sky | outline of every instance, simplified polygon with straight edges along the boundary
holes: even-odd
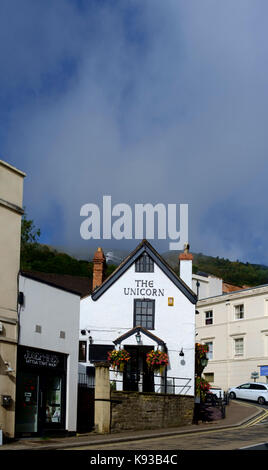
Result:
[[[80,235],[80,207],[87,203],[95,203],[101,208],[103,195],[112,196],[112,204],[125,203],[133,207],[138,203],[188,204],[189,218],[189,242],[193,252],[268,265],[268,217],[266,205],[267,170],[268,50],[267,24],[268,4],[266,0],[201,0],[34,0],[0,0],[0,158],[27,173],[24,183],[24,204],[27,215],[41,230],[41,242],[55,246],[75,255],[84,257],[98,246],[111,249],[134,249],[139,240],[83,240]],[[169,240],[157,240],[157,233],[152,245],[161,252],[169,250]]]

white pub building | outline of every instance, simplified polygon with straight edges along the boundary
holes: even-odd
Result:
[[[113,374],[117,390],[140,391],[144,392],[163,391],[163,385],[166,392],[194,396],[195,336],[195,306],[197,299],[196,295],[189,286],[192,286],[192,256],[187,249],[180,256],[180,278],[167,264],[147,240],[143,240],[136,248],[117,268],[108,278],[104,280],[105,257],[101,248],[96,251],[93,262],[93,293],[81,299],[80,316],[79,372],[89,375],[94,375],[94,363],[98,361],[107,361],[107,352],[119,348],[129,351],[130,359],[122,374]],[[146,354],[153,349],[160,349],[168,354],[169,363],[157,386],[153,373],[147,367]]]

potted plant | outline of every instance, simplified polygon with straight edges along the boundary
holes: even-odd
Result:
[[[168,354],[159,350],[153,350],[151,351],[147,353],[146,362],[148,366],[149,369],[156,371],[160,371],[161,375],[168,364]]]
[[[114,349],[114,350],[108,352],[108,361],[113,369],[115,369],[118,371],[123,372],[125,364],[129,361],[130,357],[130,355],[126,350],[122,349],[118,350]]]

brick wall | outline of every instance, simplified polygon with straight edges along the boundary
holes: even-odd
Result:
[[[194,406],[194,397],[164,394],[113,391],[111,394],[111,432],[115,432],[127,430],[141,430],[163,428],[174,427],[188,425],[192,423]]]

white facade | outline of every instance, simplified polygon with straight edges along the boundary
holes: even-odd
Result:
[[[259,373],[258,381],[267,382],[268,372],[263,375],[264,371],[261,367],[268,366],[268,286],[258,286],[260,287],[246,289],[198,301],[197,308],[199,313],[196,317],[197,340],[202,343],[208,343],[210,348],[209,361],[204,373],[206,378],[213,384],[226,390],[230,387],[252,380],[251,375],[254,371]]]
[[[42,282],[20,275],[19,284],[19,291],[24,293],[24,304],[20,307],[19,316],[20,331],[19,336],[19,345],[46,350],[66,355],[67,363],[66,386],[66,409],[65,424],[66,430],[70,432],[76,431],[77,409],[78,354],[79,320],[80,296],[76,294],[54,287]]]
[[[216,277],[211,275],[204,276],[204,275],[193,274],[192,277],[192,289],[197,295],[198,293],[198,299],[203,299],[220,295],[223,293],[223,283],[222,279]]]
[[[158,347],[157,341],[154,337],[155,336],[165,343],[169,358],[169,365],[167,369],[167,377],[176,377],[176,393],[194,395],[194,359],[195,337],[195,301],[193,304],[181,289],[171,280],[158,262],[154,262],[154,272],[135,272],[135,259],[128,267],[95,301],[91,295],[81,300],[80,317],[80,330],[87,330],[87,336],[80,335],[81,342],[87,340],[87,347],[91,348],[88,340],[90,336],[93,345],[112,345],[117,338],[129,332],[136,326],[134,322],[134,299],[153,299],[155,304],[154,319],[154,327],[148,332],[153,335],[153,338],[141,331],[142,342],[138,347],[149,346],[153,349]],[[134,332],[121,342],[121,347],[138,345]],[[86,362],[80,362],[79,368],[81,373],[90,364],[87,351]],[[183,389],[186,381],[178,378],[185,378],[190,379],[189,386]],[[182,349],[185,356],[178,355]]]

